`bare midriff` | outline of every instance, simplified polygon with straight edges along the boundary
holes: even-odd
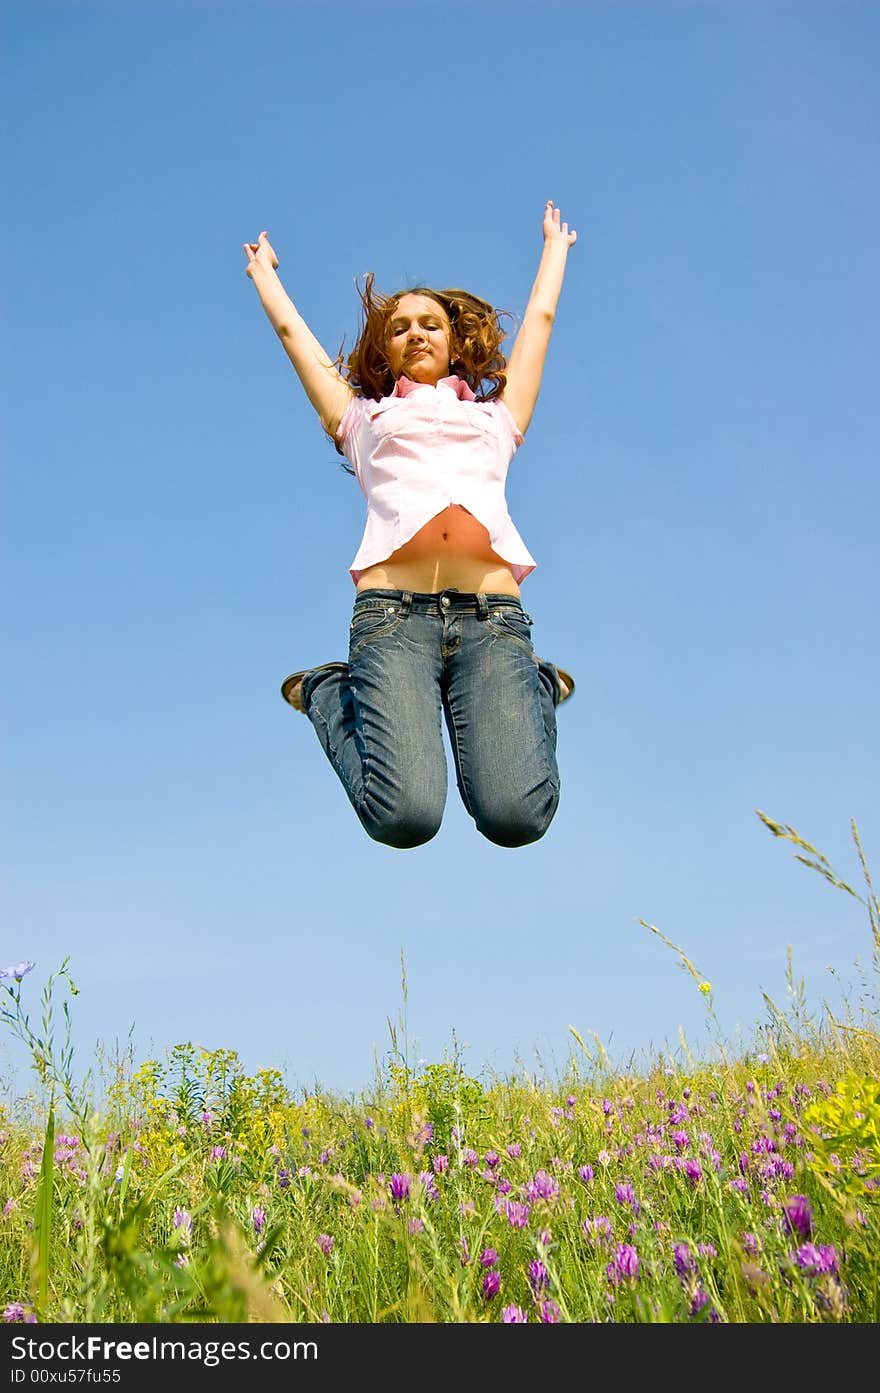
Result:
[[[471,513],[460,505],[453,504],[435,516],[400,548],[383,561],[364,570],[357,583],[357,592],[377,587],[433,594],[451,587],[470,593],[498,593],[520,597],[520,589],[508,564],[491,549],[488,531]]]

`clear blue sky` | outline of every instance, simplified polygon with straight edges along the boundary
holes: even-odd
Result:
[[[30,957],[29,999],[67,953],[81,993],[73,1004],[79,1058],[132,1036],[138,1061],[183,1041],[237,1050],[247,1071],[277,1066],[292,1086],[367,1087],[401,1009],[400,954],[406,962],[411,1059],[441,1059],[456,1038],[469,1072],[561,1068],[573,1044],[567,1027],[596,1033],[615,1060],[706,1039],[704,1003],[672,954],[637,922],[647,918],[684,949],[709,979],[729,1039],[765,1016],[761,990],[784,1002],[787,948],[816,1006],[871,961],[866,911],[802,866],[758,822],[756,808],[799,829],[860,889],[850,818],[879,877],[877,616],[880,10],[874,3],[730,3],[55,4],[33,1],[2,7],[4,392],[2,965]],[[522,585],[538,651],[575,673],[578,694],[559,712],[560,810],[545,839],[523,850],[497,848],[474,831],[451,776],[445,823],[431,844],[401,853],[366,837],[306,720],[282,704],[278,684],[290,670],[345,655],[364,499],[325,437],[246,276],[242,243],[269,229],[287,291],[331,354],[358,331],[356,279],[370,269],[386,291],[417,280],[464,286],[521,315],[537,266],[547,197],[576,230],[536,415],[509,474],[508,506],[539,567]],[[21,1050],[2,1044],[0,1068],[18,1067]]]

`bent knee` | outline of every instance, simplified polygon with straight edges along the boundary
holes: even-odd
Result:
[[[539,806],[529,807],[524,800],[505,809],[495,809],[475,818],[476,826],[480,833],[495,844],[510,848],[521,847],[538,841],[545,835],[556,813],[559,800],[558,788],[550,791]]]
[[[361,813],[362,825],[372,839],[397,849],[409,849],[425,844],[437,835],[442,821],[443,808],[425,807],[398,808],[398,809],[374,807]]]

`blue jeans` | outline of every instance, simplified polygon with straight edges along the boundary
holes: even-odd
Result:
[[[544,836],[557,809],[560,786],[556,757],[556,708],[562,690],[555,666],[536,658],[531,639],[532,622],[516,596],[462,592],[451,588],[434,594],[371,588],[356,595],[350,631],[348,663],[329,663],[308,671],[301,684],[302,704],[367,834],[377,841],[401,849],[425,844],[439,831],[447,796],[447,765],[443,746],[441,713],[445,716],[455,761],[458,788],[465,807],[483,835],[501,847],[520,847]]]

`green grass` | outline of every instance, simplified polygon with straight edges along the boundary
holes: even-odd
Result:
[[[399,1049],[385,1075],[359,1098],[290,1093],[275,1069],[247,1076],[234,1053],[178,1046],[164,1059],[116,1069],[98,1106],[90,1095],[90,1077],[75,1087],[66,1005],[64,1044],[56,1044],[52,1010],[59,982],[76,992],[64,963],[43,991],[41,1026],[32,1028],[26,1009],[26,976],[7,985],[2,1017],[33,1058],[40,1090],[0,1118],[0,1306],[9,1322],[496,1322],[512,1318],[551,1322],[875,1323],[880,1317],[880,1040],[876,1014],[862,1005],[860,1019],[808,1018],[796,993],[788,1014],[765,997],[768,1015],[751,1048],[732,1059],[720,1039],[709,1058],[676,1067],[660,1056],[637,1073],[622,1071],[573,1032],[573,1055],[559,1080],[469,1078],[457,1056],[414,1070]],[[800,858],[848,894],[856,894],[798,834],[760,815],[769,830],[809,853]],[[711,987],[678,946],[647,924],[680,957],[714,1022]],[[876,971],[880,961],[876,899],[853,827],[865,876]]]

